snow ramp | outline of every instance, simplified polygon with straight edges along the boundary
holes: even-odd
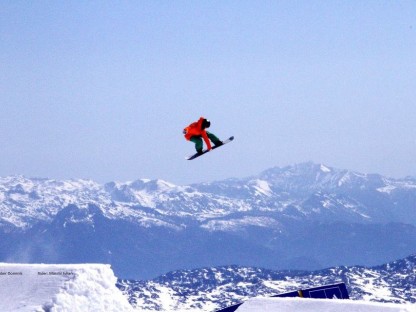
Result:
[[[18,264],[0,263],[0,311],[5,312],[11,311],[16,312],[59,312],[63,311],[84,312],[92,311],[96,312],[103,311],[134,311],[129,303],[116,286],[116,278],[110,266],[103,264],[71,264],[67,265],[33,264]]]
[[[257,312],[261,311],[274,312],[350,312],[352,311],[357,312],[416,312],[416,305],[412,304],[402,304],[382,303],[347,300],[338,300],[299,298],[253,298],[242,304],[235,312]]]

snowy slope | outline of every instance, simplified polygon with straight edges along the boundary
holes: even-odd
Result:
[[[2,312],[49,311],[75,311],[85,312],[92,311],[96,312],[103,311],[133,311],[127,300],[115,286],[116,279],[109,265],[95,264],[52,265],[38,264],[14,264],[0,263],[0,304]]]
[[[352,311],[357,312],[416,312],[416,305],[404,305],[381,303],[373,303],[360,301],[344,300],[311,299],[301,298],[256,298],[250,300],[239,307],[236,311],[239,312],[259,312],[257,311],[280,312],[348,312]]]

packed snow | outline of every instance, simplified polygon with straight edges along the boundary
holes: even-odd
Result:
[[[68,311],[134,311],[129,303],[116,286],[117,279],[109,265],[99,264],[48,265],[44,264],[14,264],[0,263],[0,306],[2,312],[12,311],[16,312],[51,311],[49,312]]]
[[[401,304],[381,303],[367,302],[363,301],[318,299],[296,298],[253,298],[241,305],[235,312],[259,312],[257,311],[280,312],[348,312],[352,311],[357,312],[416,312],[416,305],[412,304]]]

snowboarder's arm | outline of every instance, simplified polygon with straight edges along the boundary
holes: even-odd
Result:
[[[205,142],[207,146],[207,149],[210,150],[212,149],[211,143],[206,132],[207,131],[202,131],[202,137]]]

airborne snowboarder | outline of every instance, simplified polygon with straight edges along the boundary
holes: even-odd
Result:
[[[183,130],[184,137],[189,141],[195,143],[196,154],[186,158],[189,160],[193,159],[207,152],[233,140],[233,136],[223,142],[217,136],[212,133],[208,132],[206,129],[210,127],[211,124],[209,120],[201,116],[198,121],[192,123]],[[203,151],[203,142],[205,142],[207,149]],[[211,146],[211,140],[214,145],[214,147]]]

